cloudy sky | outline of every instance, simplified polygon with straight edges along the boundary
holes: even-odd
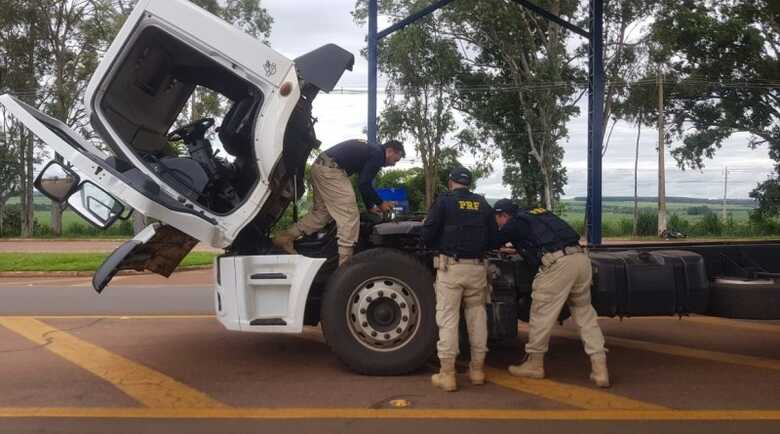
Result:
[[[339,85],[350,89],[365,89],[367,85],[367,63],[359,54],[365,43],[366,28],[354,23],[350,14],[356,0],[295,0],[262,0],[262,5],[269,10],[274,19],[270,42],[272,47],[289,57],[295,57],[327,43],[335,43],[356,55],[355,70],[345,73]],[[728,198],[746,198],[755,185],[770,175],[773,165],[765,146],[752,151],[747,148],[747,135],[739,134],[733,136],[717,154],[715,159],[708,161],[703,171],[679,170],[669,154],[666,159],[667,195],[712,198],[722,198],[724,168],[728,167]],[[367,94],[334,94],[319,96],[315,103],[315,115],[318,119],[317,133],[325,148],[348,138],[361,137],[366,124]],[[633,195],[633,172],[636,129],[631,125],[619,122],[614,129],[608,150],[603,161],[604,174],[603,193],[607,195]],[[586,110],[583,105],[580,117],[573,119],[568,126],[570,137],[563,145],[565,150],[565,163],[569,181],[565,189],[565,197],[584,196],[586,192],[587,125]],[[654,196],[657,192],[657,132],[643,127],[639,158],[639,195]],[[495,173],[478,183],[478,191],[492,198],[508,196],[508,190],[502,183],[502,166],[500,160],[495,162]],[[385,27],[388,22],[380,19],[380,29]],[[414,159],[402,163],[407,166],[414,164]],[[380,111],[382,99],[379,95]]]

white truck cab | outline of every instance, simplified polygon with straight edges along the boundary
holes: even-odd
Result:
[[[312,102],[319,91],[331,91],[345,70],[353,68],[354,56],[335,45],[325,45],[292,61],[236,28],[185,0],[140,0],[101,61],[88,86],[85,101],[92,127],[103,143],[98,146],[60,122],[11,95],[0,95],[0,103],[54,152],[62,156],[64,163],[49,162],[34,185],[52,200],[67,204],[85,219],[102,228],[125,216],[126,206],[156,221],[114,251],[94,274],[93,287],[100,293],[119,270],[148,270],[168,277],[198,241],[226,251],[215,260],[215,308],[219,322],[232,331],[300,333],[305,325],[322,323],[327,338],[340,358],[357,371],[375,374],[396,374],[420,367],[432,352],[435,336],[432,273],[422,262],[387,249],[371,249],[381,237],[408,236],[420,223],[372,225],[361,236],[364,253],[354,257],[354,269],[345,284],[342,267],[336,270],[334,226],[298,241],[299,255],[289,255],[272,246],[269,230],[289,205],[303,194],[305,164],[312,150],[319,146],[311,113]],[[214,92],[228,109],[222,120],[192,118],[191,99],[194,92]],[[218,154],[211,144],[215,127],[221,147]],[[361,265],[366,258],[378,259]]]
[[[319,90],[330,91],[346,69],[352,69],[353,55],[331,44],[292,61],[234,27],[185,0],[143,0],[138,3],[106,53],[88,85],[85,101],[92,126],[105,144],[105,152],[63,124],[10,95],[0,96],[0,103],[56,153],[60,154],[89,186],[97,186],[131,208],[161,223],[152,224],[112,256],[95,275],[95,289],[102,290],[120,269],[149,269],[167,276],[198,241],[220,249],[233,245],[242,231],[260,233],[267,231],[297,194],[295,185],[302,185],[303,168],[311,150],[318,146],[310,113],[311,102]],[[223,308],[220,318],[229,329],[250,329],[250,322],[271,318],[279,331],[300,331],[303,323],[299,302],[284,294],[291,286],[307,287],[324,260],[284,255],[250,260],[229,260],[217,267],[227,273],[227,263],[248,274],[248,285],[268,288],[268,303],[217,293]],[[230,108],[217,130],[227,158],[216,157],[206,135],[214,119],[195,120],[171,136],[170,130],[198,87],[217,93]],[[184,157],[170,151],[169,138],[181,140],[189,152]],[[77,208],[79,214],[94,214],[95,206]],[[62,172],[61,168],[50,166],[50,173]]]

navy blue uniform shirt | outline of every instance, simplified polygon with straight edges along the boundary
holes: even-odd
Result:
[[[441,194],[431,207],[424,222],[421,233],[423,242],[429,247],[433,248],[449,256],[464,258],[481,258],[487,250],[493,250],[496,246],[496,224],[492,208],[482,196],[471,192],[467,189],[464,188]],[[459,204],[468,205],[461,208]],[[474,233],[481,230],[483,233]]]
[[[358,188],[364,201],[365,206],[369,209],[383,202],[373,187],[374,178],[385,164],[385,148],[379,145],[374,144],[370,144],[362,140],[353,139],[337,144],[324,152],[331,158],[350,176],[359,172]]]

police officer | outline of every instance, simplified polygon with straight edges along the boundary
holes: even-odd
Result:
[[[447,391],[457,390],[455,374],[455,361],[459,347],[458,331],[462,301],[471,348],[470,379],[473,384],[484,384],[485,378],[483,368],[487,347],[487,324],[485,307],[488,296],[486,266],[483,260],[484,252],[495,247],[496,225],[491,208],[483,197],[469,191],[468,187],[472,181],[472,174],[466,168],[455,168],[450,172],[448,182],[449,192],[441,194],[431,208],[422,228],[422,240],[440,253],[434,261],[437,271],[435,286],[436,298],[436,321],[439,328],[438,355],[441,365],[440,372],[432,377],[433,385]]]
[[[523,364],[510,366],[509,371],[512,375],[533,378],[544,378],[543,356],[547,351],[552,328],[557,320],[564,304],[568,304],[571,316],[579,327],[586,353],[590,356],[592,370],[589,378],[600,387],[609,387],[609,380],[603,334],[597,322],[597,314],[591,303],[591,293],[592,271],[589,257],[579,245],[579,234],[564,221],[546,209],[520,210],[509,198],[496,201],[494,207],[496,223],[499,227],[497,242],[500,246],[510,242],[516,249],[523,249],[523,255],[532,266],[538,266],[539,270],[532,284],[532,300],[529,324],[529,338],[525,348],[527,356]]]
[[[339,266],[352,256],[359,234],[359,212],[354,191],[349,178],[352,174],[359,173],[358,189],[368,210],[378,214],[386,213],[392,209],[392,204],[382,200],[374,189],[372,184],[378,172],[385,166],[393,166],[406,154],[402,143],[392,140],[382,145],[370,144],[362,140],[348,140],[334,146],[320,154],[313,164],[311,171],[314,201],[312,210],[299,221],[275,238],[272,243],[292,254],[296,254],[293,243],[296,238],[319,231],[332,220],[336,220],[338,241]]]

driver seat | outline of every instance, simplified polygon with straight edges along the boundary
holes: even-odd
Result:
[[[251,156],[252,148],[250,144],[252,143],[252,129],[256,112],[262,102],[262,98],[249,95],[235,102],[225,116],[218,132],[219,138],[226,152],[235,157],[244,157]]]

